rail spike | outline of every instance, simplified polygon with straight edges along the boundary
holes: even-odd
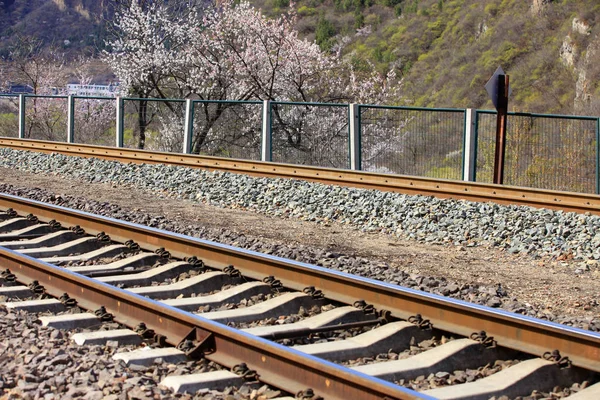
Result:
[[[558,365],[561,369],[568,368],[572,367],[572,363],[569,358],[565,356],[561,356],[559,350],[554,350],[551,352],[545,352],[542,356],[542,358],[548,361],[551,361]]]
[[[421,314],[417,314],[408,318],[408,322],[412,323],[418,326],[419,328],[424,329],[431,329],[433,328],[433,324],[428,319],[424,319]]]
[[[489,348],[493,348],[496,347],[497,343],[492,336],[488,337],[486,332],[482,330],[482,331],[472,333],[469,337],[473,340],[477,341],[483,345]]]
[[[194,327],[180,342],[177,346],[178,349],[185,352],[188,357],[192,359],[198,359],[203,358],[204,354],[214,352],[215,348],[216,348],[213,334],[198,327]]]
[[[236,374],[237,375],[242,376],[243,379],[247,381],[257,381],[259,377],[259,374],[254,370],[249,369],[246,363],[239,363],[241,364],[234,365],[232,368],[232,372]]]
[[[308,389],[301,391],[298,392],[295,397],[300,400],[323,400],[323,397],[319,396],[315,394],[313,389],[312,388],[308,388]]]
[[[1,273],[0,274],[0,279],[2,279],[6,282],[8,283],[12,283],[16,281],[16,276],[8,269],[7,269]]]
[[[105,306],[101,306],[100,308],[94,311],[94,314],[103,322],[112,322],[114,319],[114,315],[110,313],[106,310]]]

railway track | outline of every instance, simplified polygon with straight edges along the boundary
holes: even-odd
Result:
[[[176,391],[191,391],[204,387],[218,387],[225,382],[239,384],[249,377],[293,395],[299,393],[310,399],[311,392],[328,399],[468,399],[487,399],[504,395],[510,398],[551,391],[556,398],[577,390],[572,399],[597,399],[600,395],[600,334],[593,333],[357,277],[322,268],[7,195],[0,195],[0,257],[4,270],[0,295],[28,301],[8,301],[4,307],[38,312],[50,310],[58,314],[41,318],[43,324],[65,329],[88,329],[105,319],[121,324],[124,329],[95,331],[73,335],[77,342],[110,340],[139,343],[145,335],[161,345],[150,350],[126,353],[126,363],[144,363],[161,356],[175,360],[201,359],[214,362],[223,368],[215,373],[167,377],[163,383]],[[75,304],[83,310],[79,313],[59,314]],[[38,300],[40,293],[54,297]]]
[[[0,146],[16,149],[52,153],[59,153],[70,156],[87,157],[135,163],[157,163],[232,172],[264,177],[300,179],[328,184],[347,186],[410,194],[429,195],[442,198],[450,198],[484,202],[494,202],[502,204],[526,205],[535,207],[600,215],[600,196],[596,195],[565,192],[458,181],[386,174],[382,174],[298,165],[272,163],[244,160],[148,151],[133,149],[61,143],[26,139],[0,138]]]

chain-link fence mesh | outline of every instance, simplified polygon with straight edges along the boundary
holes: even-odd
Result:
[[[271,107],[272,147],[272,161],[277,162],[336,168],[350,168],[349,155],[348,105],[307,103],[294,103],[272,102]]]
[[[18,137],[19,133],[19,125],[18,121],[19,115],[19,100],[18,96],[6,96],[0,96],[0,137]]]
[[[465,111],[453,109],[431,109],[359,105],[358,109],[361,134],[360,153],[364,171],[453,179],[462,179]],[[599,118],[511,113],[508,117],[504,183],[508,185],[588,193],[596,193],[597,124]],[[336,104],[272,102],[270,111],[272,134],[272,161],[326,167],[349,168],[349,104]],[[262,114],[263,102],[207,101],[194,100],[193,130],[190,150],[196,154],[256,160],[261,158]],[[124,147],[181,153],[183,149],[185,114],[185,100],[134,99],[124,98]],[[115,144],[115,99],[83,98],[74,96],[74,138],[77,143],[111,145]],[[67,114],[68,102],[66,96],[38,96],[26,95],[24,138],[65,142],[67,138]],[[477,157],[476,182],[492,182],[495,147],[496,113],[491,111],[477,111]],[[0,100],[0,137],[18,137],[19,120],[18,95],[1,95]]]
[[[183,151],[185,111],[185,100],[134,99],[123,98],[124,114],[124,148],[142,148],[147,150],[179,153]]]
[[[24,138],[31,139],[65,142],[67,141],[67,112],[68,104],[66,96],[34,96],[36,97],[25,96],[25,125]]]
[[[254,160],[261,160],[262,112],[262,102],[236,102],[194,101],[194,127],[192,136],[191,151],[196,154]]]
[[[506,144],[504,174],[504,184],[508,185],[587,193],[596,193],[596,118],[533,115],[517,113],[510,113],[507,120]],[[491,183],[493,179],[497,114],[490,112],[478,112],[478,126],[477,181]]]
[[[450,179],[462,179],[462,174],[465,110],[445,110],[392,107],[359,106],[361,129],[361,149],[362,169],[371,172],[400,174]]]
[[[115,129],[116,108],[115,99],[111,98],[102,99],[100,98],[86,98],[74,97],[74,118],[73,122],[74,126],[74,142],[84,144],[108,146],[114,146],[115,142]]]

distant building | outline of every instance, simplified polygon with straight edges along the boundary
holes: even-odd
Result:
[[[107,85],[93,84],[67,84],[67,95],[84,96],[89,96],[112,97],[116,97],[119,84],[112,84]]]
[[[29,85],[24,84],[10,83],[8,89],[7,93],[10,94],[30,94],[34,92],[33,88]]]

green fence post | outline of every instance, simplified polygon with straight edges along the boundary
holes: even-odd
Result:
[[[26,102],[26,97],[24,94],[20,94],[19,97],[19,139],[24,139],[25,137],[25,130]]]
[[[475,178],[476,150],[476,125],[475,121],[476,117],[476,111],[473,109],[466,109],[465,112],[464,128],[463,149],[463,180],[473,182]]]
[[[473,163],[472,167],[473,175],[473,182],[477,182],[477,168],[478,150],[478,146],[479,114],[476,108],[473,113],[473,130],[474,134],[473,141]]]
[[[124,133],[124,102],[122,97],[118,96],[115,98],[116,104],[116,147],[121,148],[123,147],[124,139],[123,141]]]
[[[272,118],[271,109],[271,101],[266,100],[263,101],[262,118],[262,127],[261,150],[261,160],[267,162],[272,161],[272,129],[271,116]]]
[[[184,133],[183,154],[190,154],[192,151],[193,126],[194,120],[194,101],[191,99],[186,99],[185,117],[184,128]]]
[[[596,136],[596,194],[600,194],[600,118],[596,118],[596,126],[595,130]]]
[[[75,99],[73,95],[69,95],[67,99],[67,143],[74,143],[74,131],[75,123],[74,125]]]
[[[362,170],[361,159],[361,147],[360,114],[360,105],[353,103],[349,105],[349,116],[348,114],[349,122],[349,148],[350,170]]]

